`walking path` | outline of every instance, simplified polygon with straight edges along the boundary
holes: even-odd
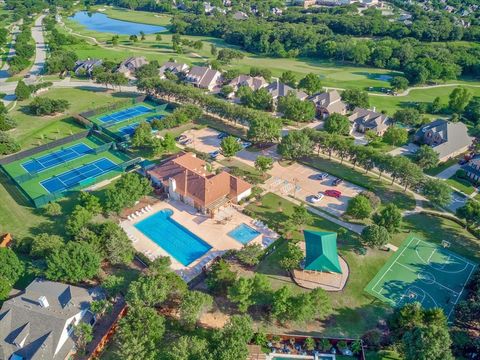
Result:
[[[44,68],[47,55],[47,46],[45,42],[44,34],[43,29],[43,21],[46,15],[44,14],[36,18],[34,25],[31,30],[32,36],[35,42],[35,58],[34,63],[28,72],[31,76],[35,77],[41,74]]]

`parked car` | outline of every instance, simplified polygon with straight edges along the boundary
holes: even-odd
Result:
[[[309,202],[314,203],[316,203],[320,201],[324,198],[324,194],[320,193],[316,194],[318,195],[313,195],[309,198]]]
[[[459,165],[464,165],[468,163],[470,161],[466,159],[460,159],[458,162]]]
[[[340,198],[341,196],[341,192],[337,190],[331,189],[327,189],[329,190],[325,190],[324,194],[327,196],[336,198]]]
[[[329,174],[325,173],[320,173],[316,175],[315,175],[314,179],[319,180],[324,180],[328,178],[329,176]]]
[[[336,179],[332,182],[332,184],[333,186],[337,186],[343,182],[343,179],[338,178]]]
[[[179,144],[186,145],[188,145],[192,143],[193,143],[193,139],[189,138],[184,140]]]
[[[187,137],[186,135],[181,135],[177,137],[176,136],[176,141],[178,142],[183,141],[188,138]]]
[[[218,156],[219,154],[220,156],[220,152],[219,150],[215,150],[215,151],[209,153],[209,156],[213,159],[217,158]]]
[[[243,141],[242,144],[244,148],[246,148],[252,145],[252,143],[247,141]]]
[[[218,139],[222,139],[228,136],[228,134],[223,132],[220,132],[217,136]]]

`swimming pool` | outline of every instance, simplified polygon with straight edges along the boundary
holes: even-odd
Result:
[[[135,224],[136,228],[158,245],[183,265],[187,266],[208,252],[212,247],[203,240],[181,225],[171,218],[173,211],[169,209],[162,210]]]
[[[237,241],[243,244],[247,244],[259,235],[261,234],[261,233],[249,226],[244,223],[242,223],[234,229],[228,233],[228,235]]]

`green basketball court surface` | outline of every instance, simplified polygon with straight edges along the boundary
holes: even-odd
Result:
[[[451,317],[454,307],[461,297],[465,286],[477,265],[471,261],[448,250],[443,246],[427,242],[412,235],[404,241],[402,245],[389,259],[379,272],[370,282],[365,289],[368,293],[393,306],[401,306],[407,303],[418,302],[425,308],[439,307],[443,309],[447,317]]]

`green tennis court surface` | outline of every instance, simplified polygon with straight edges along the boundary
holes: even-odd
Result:
[[[456,254],[441,246],[421,240],[414,235],[405,240],[401,247],[391,257],[379,272],[366,287],[365,291],[383,301],[389,303],[393,306],[401,306],[407,303],[420,302],[424,308],[441,307],[447,316],[451,315],[455,305],[461,297],[465,286],[474,271],[476,264],[467,259]]]

